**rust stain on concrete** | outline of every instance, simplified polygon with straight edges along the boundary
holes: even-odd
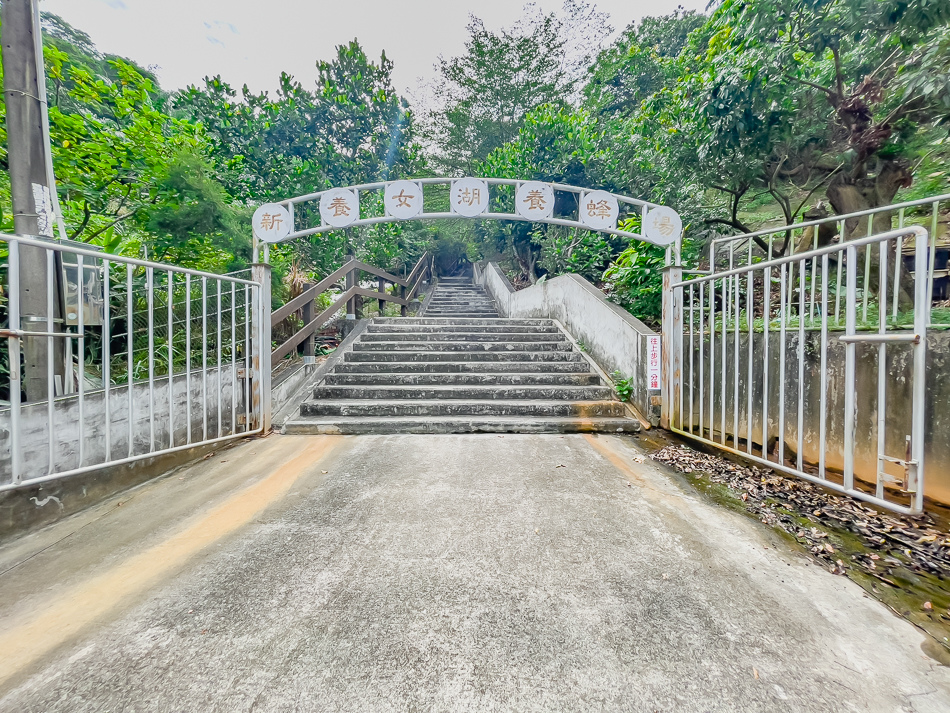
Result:
[[[130,598],[160,584],[190,558],[249,522],[267,507],[280,500],[300,477],[315,470],[320,462],[343,440],[341,436],[322,436],[304,440],[296,455],[286,453],[288,441],[275,440],[271,450],[290,458],[265,478],[232,496],[209,512],[160,543],[75,586],[38,607],[37,615],[0,634],[0,649],[5,663],[0,671],[0,684],[28,667],[73,637],[90,624],[106,615]]]

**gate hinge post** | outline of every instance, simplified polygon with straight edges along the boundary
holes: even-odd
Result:
[[[251,412],[256,426],[260,426],[265,434],[270,430],[271,424],[271,270],[270,264],[256,263],[252,265],[252,280],[260,286],[255,292],[255,302],[253,306],[253,318],[257,323],[257,328],[253,333],[252,343],[253,347],[252,359],[253,377],[251,387]]]

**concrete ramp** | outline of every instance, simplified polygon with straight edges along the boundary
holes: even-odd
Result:
[[[923,634],[865,595],[858,585],[817,567],[760,524],[701,500],[641,454],[627,436],[487,435],[271,437],[242,444],[102,507],[0,550],[0,712],[175,711],[510,711],[912,711],[937,713],[950,709],[950,671],[922,653]]]

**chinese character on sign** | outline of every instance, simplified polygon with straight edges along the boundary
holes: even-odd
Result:
[[[532,190],[527,195],[523,202],[528,204],[528,210],[543,210],[546,206],[546,200],[541,190]]]
[[[279,214],[265,213],[261,215],[261,227],[267,231],[279,228],[283,221],[283,217]]]
[[[280,204],[269,203],[260,206],[255,210],[252,221],[254,235],[260,240],[270,243],[279,242],[288,236],[292,230],[293,219],[288,209]]]
[[[667,215],[656,216],[653,222],[654,229],[662,235],[668,237],[672,235],[675,229],[670,217]]]
[[[473,206],[481,203],[481,193],[480,189],[473,189],[465,188],[459,193],[458,202],[459,205],[463,205]]]
[[[333,212],[334,217],[346,216],[350,216],[350,208],[345,198],[341,197],[337,197],[332,200],[329,205]]]
[[[596,201],[598,202],[590,201],[587,205],[588,216],[602,218],[611,216],[612,209],[606,200]]]
[[[397,202],[397,207],[411,208],[412,206],[411,201],[416,197],[413,195],[407,195],[405,192],[405,188],[397,194],[393,196]]]
[[[661,367],[661,338],[657,335],[652,335],[648,337],[647,349],[648,357],[648,388],[652,390],[660,389]]]

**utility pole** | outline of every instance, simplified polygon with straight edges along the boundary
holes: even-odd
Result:
[[[46,118],[44,70],[42,60],[37,0],[3,0],[1,5],[3,79],[8,141],[8,155],[15,233],[29,236],[53,236],[53,205],[50,150],[44,131]],[[19,285],[21,328],[27,331],[61,331],[63,306],[59,255],[54,253],[53,270],[49,270],[48,253],[45,249],[20,245],[19,250]],[[63,377],[64,369],[61,340],[38,336],[23,338],[24,384],[28,402],[52,398],[48,391],[48,364],[52,358],[55,373]],[[48,318],[53,319],[53,330],[48,329]]]

